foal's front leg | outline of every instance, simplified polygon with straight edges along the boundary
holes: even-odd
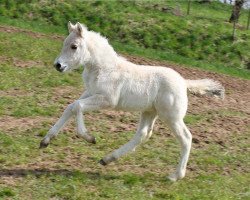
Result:
[[[51,139],[56,136],[59,132],[65,125],[75,113],[73,112],[74,104],[74,103],[71,104],[67,106],[67,107],[60,118],[56,123],[49,131],[47,134],[40,143],[40,148],[44,148],[48,146]],[[90,96],[88,92],[89,91],[85,91],[81,96],[79,99],[84,99]]]
[[[95,138],[91,135],[87,134],[87,130],[85,126],[84,121],[83,113],[87,111],[91,111],[96,110],[107,108],[111,105],[110,104],[106,97],[105,97],[102,95],[94,95],[85,99],[81,99],[76,101],[73,109],[75,113],[76,111],[77,123],[77,128],[78,136],[82,137],[87,141],[91,143],[96,143]]]

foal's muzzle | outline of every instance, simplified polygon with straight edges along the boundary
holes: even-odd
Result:
[[[64,67],[59,63],[58,62],[54,64],[54,68],[55,67],[57,71],[62,72],[63,72],[65,67]]]

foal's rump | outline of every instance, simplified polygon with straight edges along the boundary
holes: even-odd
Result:
[[[171,91],[176,95],[182,95],[183,91],[187,89],[190,92],[196,95],[202,95],[213,96],[218,97],[222,99],[224,98],[225,90],[223,86],[218,82],[211,79],[206,79],[192,80],[184,79],[179,73],[175,71],[170,68],[165,68],[165,69],[162,74],[164,74],[164,78],[163,82],[168,86],[168,91],[171,92]],[[165,87],[164,90],[166,90]]]
[[[187,109],[187,105],[188,101],[187,96],[187,87],[185,79],[177,72],[173,70],[170,68],[164,68],[166,69],[161,69],[161,74],[157,75],[162,78],[160,78],[160,84],[156,99],[154,104],[155,110],[156,108],[157,113],[162,120],[166,122],[175,121],[181,119],[183,119],[186,113]]]

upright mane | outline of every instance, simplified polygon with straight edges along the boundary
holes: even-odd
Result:
[[[93,66],[94,65],[99,68],[111,68],[116,67],[119,57],[113,48],[109,43],[107,39],[99,34],[93,31],[88,31],[86,41],[88,50],[89,50],[91,58],[91,62]]]

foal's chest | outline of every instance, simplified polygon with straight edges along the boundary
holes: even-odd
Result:
[[[82,75],[83,80],[84,84],[84,86],[89,92],[93,94],[97,89],[97,81],[98,73],[96,71],[92,71],[88,69],[84,69],[84,71]]]

